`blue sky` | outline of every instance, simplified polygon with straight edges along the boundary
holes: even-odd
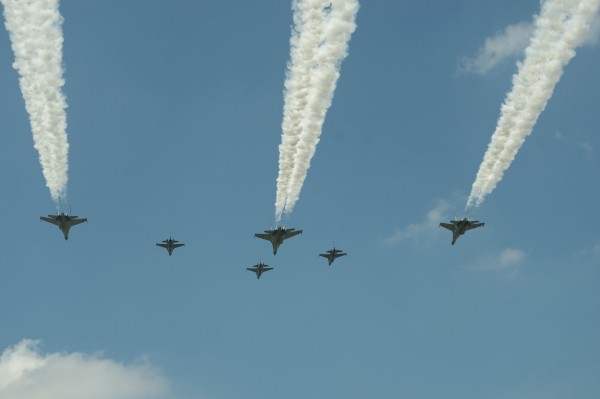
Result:
[[[56,228],[39,221],[39,216],[55,212],[38,163],[7,32],[0,34],[0,117],[3,123],[0,176],[5,188],[0,204],[6,213],[0,257],[0,352],[0,398],[22,399],[1,390],[7,380],[2,374],[16,355],[46,361],[46,371],[29,376],[42,388],[49,382],[73,381],[59,372],[65,363],[81,372],[82,378],[147,388],[138,395],[98,390],[108,399],[161,398],[187,399],[344,397],[451,398],[596,398],[600,389],[600,308],[599,157],[599,47],[591,41],[578,49],[535,127],[498,187],[472,216],[487,223],[450,246],[451,234],[437,226],[462,212],[522,51],[510,51],[485,73],[464,70],[465,58],[476,59],[487,39],[496,37],[499,45],[518,48],[519,38],[504,34],[508,25],[529,24],[540,7],[539,1],[363,1],[318,148],[294,212],[283,220],[286,226],[304,229],[303,235],[285,242],[275,257],[268,242],[252,238],[253,234],[274,226],[275,185],[292,12],[289,1],[230,2],[134,0],[114,2],[62,1],[68,132],[70,142],[68,201],[74,214],[89,218],[89,223],[74,228],[67,243]],[[331,265],[317,255],[334,244],[350,254]],[[171,236],[187,244],[171,256],[153,244]],[[275,268],[258,280],[244,268],[262,261]],[[111,365],[106,374],[89,371],[99,364]],[[41,340],[37,347],[23,339]]]

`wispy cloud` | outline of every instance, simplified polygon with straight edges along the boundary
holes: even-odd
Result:
[[[437,200],[435,205],[427,214],[423,222],[411,224],[402,229],[395,229],[393,233],[383,241],[387,245],[396,245],[405,241],[411,241],[419,243],[423,243],[429,241],[433,235],[439,230],[439,223],[447,218],[447,214],[451,207],[445,200]]]
[[[517,58],[522,54],[529,43],[533,31],[534,25],[531,21],[523,21],[518,23],[509,25],[502,30],[498,31],[492,36],[485,39],[483,44],[478,50],[476,56],[466,57],[462,57],[459,61],[458,71],[462,73],[485,75],[503,62]],[[600,16],[597,15],[590,25],[589,30],[583,42],[583,45],[596,45],[600,40]]]
[[[575,147],[578,151],[582,151],[585,158],[589,160],[591,159],[595,149],[593,145],[586,141],[580,140],[576,140],[568,136],[567,136],[560,132],[556,132],[555,137],[558,141],[562,141],[570,147]]]
[[[21,399],[156,399],[168,397],[167,381],[162,375],[147,363],[136,365],[124,365],[97,355],[88,355],[80,353],[60,353],[42,354],[39,349],[39,341],[23,340],[19,343],[6,349],[0,357],[0,398]]]
[[[583,150],[586,157],[589,158],[591,157],[593,152],[594,148],[590,143],[586,142],[578,142],[578,146]]]
[[[530,40],[533,29],[533,22],[521,22],[516,24],[507,26],[504,30],[498,32],[493,36],[485,39],[484,44],[478,51],[476,56],[462,58],[459,64],[459,71],[466,73],[475,73],[483,75],[504,61],[522,54]]]
[[[522,266],[527,256],[526,252],[520,249],[512,248],[507,248],[499,252],[491,254],[485,255],[465,265],[463,268],[474,271],[500,271],[508,274],[510,278],[516,277],[520,272]]]
[[[600,258],[600,241],[599,241],[591,248],[591,252],[590,250],[583,251],[584,255],[587,251],[587,253],[591,253],[591,256],[594,258]]]

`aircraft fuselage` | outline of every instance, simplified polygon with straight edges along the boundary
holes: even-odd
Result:
[[[272,237],[270,241],[271,241],[273,248],[274,255],[276,254],[279,247],[282,244],[284,240],[283,238],[285,233],[279,232],[275,232]]]
[[[452,245],[454,245],[454,244],[458,238],[466,232],[466,228],[468,227],[469,223],[469,222],[460,220],[456,225],[456,229],[453,233],[453,238]]]

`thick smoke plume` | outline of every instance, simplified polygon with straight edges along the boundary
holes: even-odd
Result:
[[[30,119],[35,148],[38,152],[44,176],[52,198],[57,205],[66,195],[68,164],[68,145],[66,131],[66,100],[61,90],[64,84],[62,76],[62,52],[63,36],[61,26],[63,20],[58,10],[58,0],[0,0],[4,7],[5,25],[9,33],[15,57],[14,67],[18,72],[20,85]]]
[[[279,148],[280,153],[276,200],[276,221],[280,221],[283,213],[291,212],[298,198],[313,156],[320,137],[326,113],[331,104],[339,74],[341,62],[348,55],[348,43],[352,34],[356,28],[355,19],[359,7],[358,0],[295,0],[292,5],[294,14],[294,24],[290,41],[290,59],[285,80],[284,113],[282,127],[282,142]]]
[[[526,49],[524,61],[518,64],[518,71],[513,77],[513,88],[508,94],[502,106],[497,126],[476,177],[467,204],[467,209],[479,206],[488,194],[492,192],[514,159],[525,139],[531,132],[539,116],[546,106],[563,72],[563,68],[575,55],[575,49],[582,44],[592,21],[598,10],[600,0],[547,0],[542,2],[540,15],[536,18],[534,31],[530,44]]]

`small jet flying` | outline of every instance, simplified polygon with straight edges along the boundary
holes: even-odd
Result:
[[[327,252],[323,254],[319,254],[319,256],[329,259],[328,260],[330,267],[336,258],[347,255],[347,253],[345,253],[341,250],[339,250],[334,247],[332,250],[325,251]]]
[[[440,227],[443,227],[453,232],[453,236],[452,241],[452,245],[454,245],[457,239],[467,231],[476,228],[484,226],[485,223],[480,223],[476,220],[469,220],[468,218],[464,218],[461,220],[454,220],[449,223],[440,223]]]
[[[265,264],[261,262],[258,263],[258,264],[248,268],[245,269],[256,273],[257,280],[258,278],[259,280],[262,274],[262,273],[273,269],[273,267],[269,267]]]
[[[161,241],[163,242],[161,243],[156,243],[156,246],[162,247],[166,249],[167,249],[169,256],[171,256],[174,249],[186,245],[182,243],[178,243],[178,241],[173,239],[170,237],[169,239]]]
[[[286,229],[281,227],[279,227],[274,230],[265,230],[266,234],[258,233],[254,236],[271,242],[273,247],[273,252],[275,256],[279,246],[287,239],[295,236],[299,234],[302,234],[302,230],[297,230],[293,228]]]
[[[57,215],[48,215],[48,217],[40,217],[40,220],[56,225],[63,233],[65,240],[68,240],[69,231],[71,227],[84,222],[88,222],[86,218],[78,218],[78,216],[70,215],[61,212]]]

